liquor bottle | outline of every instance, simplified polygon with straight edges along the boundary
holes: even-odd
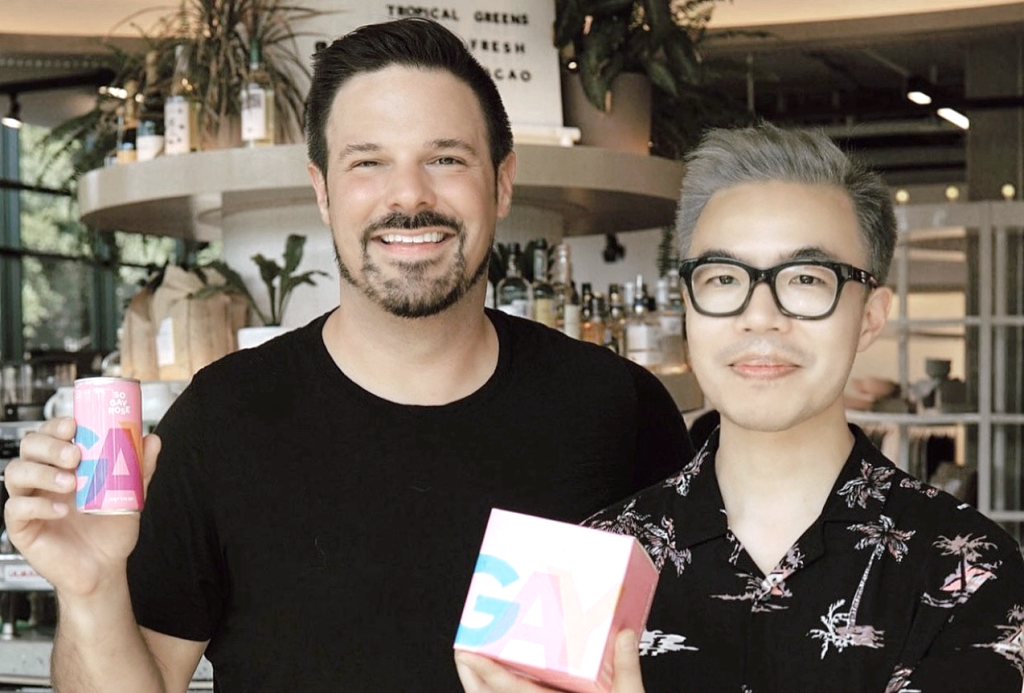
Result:
[[[592,316],[592,308],[591,304],[593,296],[592,285],[589,281],[581,284],[580,296],[581,316],[581,324],[585,324]]]
[[[274,145],[276,119],[274,90],[272,83],[263,63],[260,41],[255,32],[250,41],[249,73],[241,94],[241,132],[243,142],[249,147]]]
[[[533,272],[534,280],[531,287],[532,291],[531,316],[534,320],[552,328],[556,328],[555,291],[553,287],[548,281],[548,250],[546,244],[533,248]]]
[[[520,247],[518,243],[514,243],[509,253],[506,266],[506,275],[498,284],[496,290],[496,301],[498,309],[509,314],[529,319],[530,286],[523,277],[519,268]]]
[[[625,325],[626,317],[620,285],[612,282],[609,286],[608,303],[608,314],[606,320],[608,332],[608,346],[621,355],[625,355],[624,343],[625,339]]]
[[[643,366],[654,369],[661,365],[662,358],[660,348],[661,327],[658,318],[649,307],[648,298],[642,276],[638,274],[634,287],[634,295],[633,310],[626,320],[625,329],[626,357]]]
[[[565,306],[572,304],[573,286],[572,280],[571,247],[565,243],[559,243],[554,250],[554,261],[551,271],[551,282],[555,292],[556,325],[559,330],[565,332]]]
[[[164,150],[166,155],[176,155],[199,151],[200,147],[199,120],[201,105],[195,94],[191,70],[191,47],[182,43],[175,46],[175,64],[169,95],[164,104],[165,145]]]
[[[138,161],[149,161],[163,154],[165,141],[164,100],[159,86],[158,52],[150,49],[145,55],[145,79],[137,131],[136,154]]]
[[[581,330],[581,340],[604,346],[609,344],[609,338],[606,327],[604,297],[599,292],[590,297],[588,310],[582,315]]]
[[[116,160],[118,164],[131,163],[137,161],[138,103],[136,99],[138,94],[138,84],[133,80],[128,80],[125,85],[126,95],[124,103],[118,110],[117,149]]]
[[[686,349],[683,332],[684,305],[678,268],[669,269],[667,275],[658,281],[658,304],[657,313],[661,329],[660,346],[662,361],[659,370],[664,373],[679,373],[688,371]]]

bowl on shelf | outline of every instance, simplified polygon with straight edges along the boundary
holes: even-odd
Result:
[[[852,384],[855,391],[871,397],[873,399],[881,399],[894,395],[899,385],[894,381],[882,378],[867,376],[853,379]]]

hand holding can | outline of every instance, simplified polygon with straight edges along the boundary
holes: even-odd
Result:
[[[74,441],[81,451],[81,459],[77,469],[76,506],[81,513],[118,514],[138,512],[143,508],[143,495],[141,465],[142,443],[141,390],[139,381],[131,379],[107,377],[76,379],[74,393],[74,416],[77,427]]]

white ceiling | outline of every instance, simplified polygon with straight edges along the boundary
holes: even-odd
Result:
[[[733,0],[718,4],[714,11],[714,27],[724,27],[783,24],[848,20],[995,7],[1018,10],[1024,20],[1024,3],[1016,0],[855,0]],[[175,3],[161,3],[149,0],[4,0],[1,33],[80,36],[137,35],[130,25],[121,21],[136,12],[152,10],[152,17],[174,8]]]

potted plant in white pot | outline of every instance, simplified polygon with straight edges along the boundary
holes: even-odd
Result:
[[[321,270],[297,271],[302,260],[306,236],[291,233],[287,238],[281,264],[258,253],[251,258],[258,268],[261,281],[266,290],[266,301],[258,301],[245,283],[241,275],[224,262],[217,259],[206,264],[199,270],[208,268],[214,270],[223,277],[225,283],[209,285],[192,294],[192,298],[201,298],[216,293],[228,292],[242,296],[248,305],[250,313],[259,323],[238,330],[238,347],[243,348],[255,346],[286,331],[281,325],[284,312],[294,290],[304,284],[315,286],[315,276],[330,276]]]

